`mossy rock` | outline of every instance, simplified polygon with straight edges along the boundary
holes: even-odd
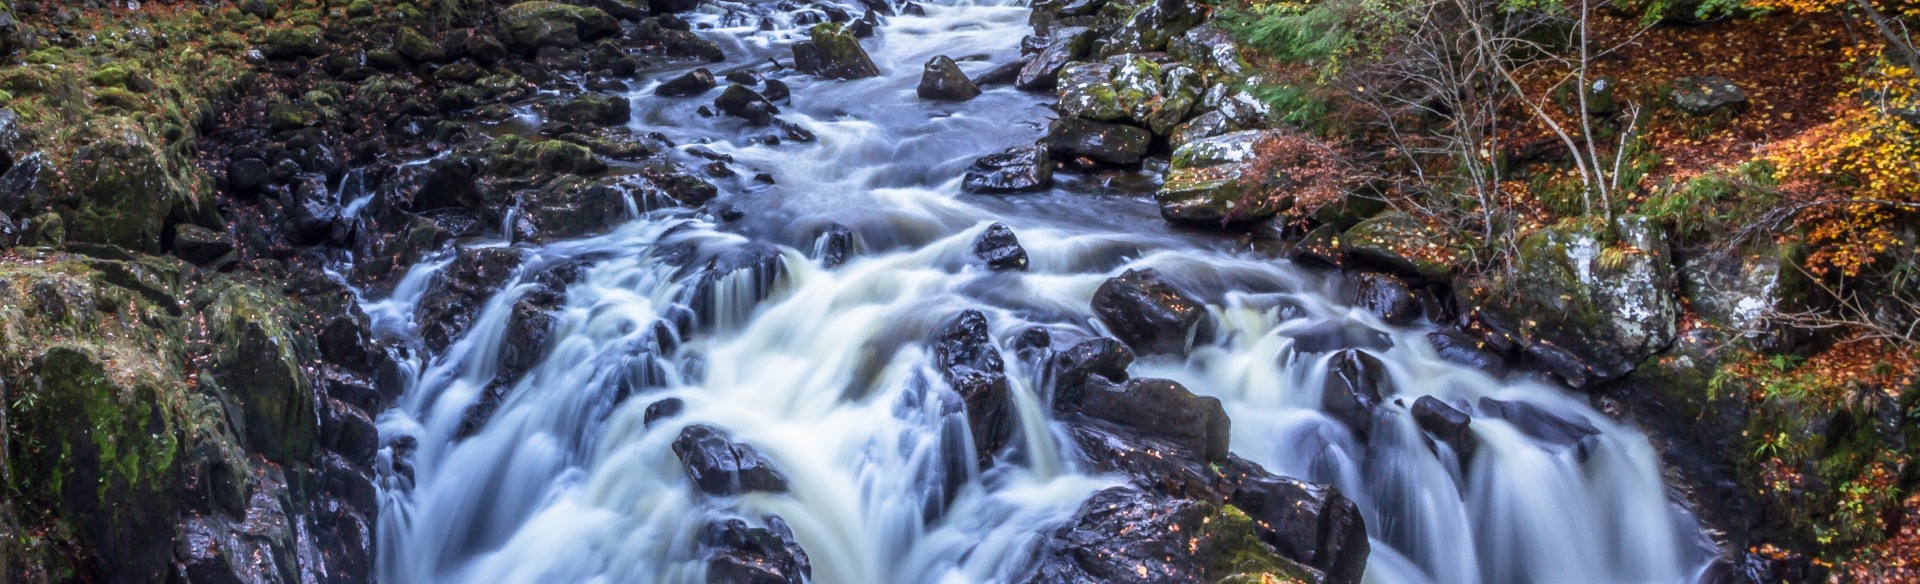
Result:
[[[508,43],[529,50],[544,47],[573,48],[587,42],[617,35],[622,31],[619,22],[601,9],[574,6],[545,0],[535,0],[516,4],[502,11],[500,17]]]
[[[424,63],[436,63],[444,61],[447,57],[446,51],[439,45],[411,27],[403,27],[396,33],[394,43],[394,51],[400,55],[415,62]]]
[[[144,128],[125,118],[111,118],[88,130],[91,143],[80,148],[72,158],[73,167],[62,176],[45,176],[41,182],[46,188],[39,206],[59,213],[64,220],[67,240],[114,245],[138,252],[154,253],[159,251],[162,233],[169,214],[175,206],[192,200],[193,181],[185,176],[193,172],[169,154],[162,142],[149,136]]]
[[[879,76],[880,71],[854,34],[842,24],[831,22],[816,24],[811,30],[810,40],[793,45],[795,68],[801,72],[831,79],[851,80]]]
[[[1265,220],[1292,206],[1292,196],[1279,195],[1288,188],[1285,164],[1263,164],[1257,147],[1271,134],[1266,131],[1246,131],[1189,142],[1175,150],[1167,177],[1156,194],[1162,217],[1171,222],[1202,227],[1217,227]]]
[[[322,54],[325,48],[324,34],[319,27],[312,25],[302,25],[268,31],[261,47],[262,54],[270,59],[281,60],[289,60],[302,57],[316,57]]]
[[[227,403],[239,410],[231,413],[238,433],[251,449],[276,462],[288,463],[304,461],[313,451],[318,425],[312,385],[302,366],[317,360],[317,350],[307,345],[294,327],[298,314],[288,298],[257,286],[229,281],[216,281],[201,286],[195,304],[203,306],[206,345],[212,357],[201,377],[202,385],[223,394]]]
[[[1412,216],[1400,211],[1390,211],[1373,216],[1347,230],[1343,242],[1346,251],[1357,258],[1376,263],[1392,271],[1436,282],[1449,282],[1457,256],[1439,235],[1434,233]]]

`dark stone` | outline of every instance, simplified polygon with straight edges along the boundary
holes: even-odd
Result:
[[[976,87],[982,87],[998,85],[1010,85],[1016,83],[1023,68],[1031,61],[1031,57],[1024,57],[1018,60],[1008,62],[994,67],[971,79]]]
[[[823,267],[832,268],[844,264],[853,251],[854,235],[850,228],[840,224],[836,223],[829,225],[817,239],[815,256],[822,262]]]
[[[709,549],[707,583],[712,584],[804,584],[811,576],[810,559],[795,540],[790,527],[778,517],[769,516],[765,519],[767,527],[753,527],[739,519],[729,519],[708,524],[701,535],[701,543]]]
[[[797,123],[780,118],[773,118],[772,124],[781,131],[781,135],[788,141],[806,143],[815,141],[816,137],[813,133]]]
[[[1745,108],[1748,101],[1743,91],[1729,80],[1721,77],[1697,76],[1678,79],[1673,82],[1672,100],[1676,108],[1684,113],[1694,116],[1706,116],[1722,111],[1731,111]]]
[[[1507,363],[1501,356],[1490,351],[1485,347],[1485,343],[1455,331],[1432,331],[1427,334],[1427,339],[1433,346],[1439,357],[1450,362],[1474,368],[1496,377],[1504,375],[1507,371]]]
[[[739,84],[733,84],[728,86],[714,102],[715,108],[720,112],[728,115],[745,119],[748,123],[757,126],[764,126],[772,123],[774,114],[780,110],[759,93]]]
[[[705,68],[699,68],[667,81],[656,87],[655,94],[660,96],[681,97],[698,95],[718,86],[712,72]]]
[[[967,310],[947,321],[936,332],[932,345],[936,366],[949,386],[960,396],[965,405],[969,428],[981,466],[989,466],[993,457],[1012,437],[1016,421],[1011,395],[1001,355],[989,336],[989,324],[984,314],[976,310]]]
[[[1010,228],[1001,223],[994,223],[976,239],[973,248],[973,254],[985,262],[989,270],[1002,271],[1010,270],[1025,271],[1028,264],[1027,252],[1020,246],[1016,236]]]
[[[1470,427],[1471,417],[1466,413],[1432,396],[1422,396],[1414,402],[1411,412],[1417,424],[1435,439],[1448,445],[1458,457],[1463,467],[1471,458],[1477,447],[1477,437]]]
[[[982,92],[965,74],[953,60],[945,56],[937,56],[925,63],[922,76],[917,89],[917,94],[921,99],[947,101],[966,101],[978,96]]]
[[[542,242],[575,238],[604,232],[630,218],[628,204],[630,196],[642,196],[637,186],[616,178],[592,179],[569,175],[550,181],[538,189],[520,195],[520,212],[514,216],[510,229],[515,240]],[[639,203],[643,209],[647,201],[642,199]]]
[[[1054,157],[1063,158],[1084,157],[1100,163],[1123,165],[1137,164],[1144,158],[1152,141],[1152,134],[1147,130],[1132,126],[1097,122],[1075,118],[1059,118],[1050,123],[1046,136],[1041,139],[1041,143]]]
[[[1046,148],[1036,146],[1013,147],[1005,151],[977,159],[963,178],[963,188],[971,193],[996,194],[1047,190],[1051,186],[1054,166]]]
[[[748,492],[785,493],[788,489],[786,479],[756,450],[748,445],[732,442],[724,431],[704,424],[685,427],[673,444],[672,449],[681,462],[689,478],[700,491],[714,496],[728,496]]]
[[[184,260],[197,265],[207,265],[225,256],[234,250],[235,246],[233,239],[227,234],[191,224],[182,224],[177,226],[173,244],[174,254]]]
[[[1204,461],[1219,461],[1228,455],[1230,422],[1218,398],[1195,395],[1175,381],[1161,379],[1140,378],[1118,385],[1092,381],[1069,403],[1057,403],[1055,407],[1135,430],[1145,436],[1159,439],[1180,446]]]
[[[1228,501],[1246,513],[1258,528],[1261,539],[1288,558],[1321,571],[1327,584],[1357,584],[1361,582],[1370,548],[1362,514],[1355,503],[1341,494],[1337,488],[1273,475],[1258,465],[1231,455],[1221,471],[1235,487]]]
[[[657,159],[644,164],[634,173],[638,176],[644,178],[654,187],[662,191],[683,206],[694,207],[704,205],[713,199],[718,195],[718,187],[693,175],[680,165],[671,161]]]
[[[1382,401],[1382,396],[1391,394],[1391,383],[1383,363],[1370,354],[1350,349],[1334,355],[1328,364],[1322,399],[1322,410],[1330,417],[1342,423],[1363,439],[1370,433],[1375,409]]]
[[[1101,337],[1082,341],[1065,350],[1051,355],[1051,370],[1053,389],[1053,401],[1057,407],[1078,402],[1080,394],[1087,384],[1097,376],[1111,383],[1122,383],[1128,380],[1127,369],[1135,357],[1123,342],[1113,339]]]
[[[1082,505],[1074,518],[1050,534],[1035,548],[1031,572],[1017,581],[1029,584],[1126,582],[1130,583],[1195,584],[1237,580],[1231,576],[1264,573],[1285,582],[1319,582],[1320,573],[1283,557],[1261,540],[1249,516],[1213,503],[1175,498],[1130,487],[1113,487],[1095,494]]]
[[[376,452],[380,446],[379,432],[372,418],[364,410],[337,399],[329,399],[321,420],[321,445],[361,469],[371,469]]]
[[[548,110],[549,119],[563,123],[582,125],[622,126],[631,121],[631,102],[624,97],[595,94],[585,94],[552,106]]]
[[[1393,276],[1379,273],[1365,273],[1356,278],[1356,302],[1359,307],[1376,316],[1389,325],[1404,326],[1413,322],[1419,316],[1419,308],[1411,292],[1404,282]]]
[[[790,102],[791,94],[791,89],[785,82],[777,79],[767,79],[762,86],[762,94],[768,100],[774,102],[786,100]]]
[[[245,158],[231,161],[228,166],[227,175],[229,192],[238,195],[244,195],[257,193],[260,187],[266,184],[269,179],[270,170],[266,162],[258,158]]]
[[[1201,340],[1207,319],[1204,306],[1162,279],[1151,269],[1129,270],[1120,276],[1107,280],[1096,291],[1091,303],[1094,313],[1113,334],[1139,353],[1151,355],[1167,354],[1184,355],[1192,344]]]
[[[415,314],[416,322],[422,323],[421,335],[428,348],[435,352],[442,351],[467,331],[479,310],[493,293],[508,280],[523,260],[520,253],[507,247],[464,248],[457,253],[455,259],[432,277]]]
[[[1015,87],[1023,91],[1049,92],[1055,90],[1061,70],[1069,63],[1086,55],[1096,34],[1087,28],[1068,28],[1053,31],[1048,44],[1044,50],[1025,63],[1015,79]]]

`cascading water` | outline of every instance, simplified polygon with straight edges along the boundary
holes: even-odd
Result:
[[[1001,87],[969,102],[929,104],[912,97],[922,62],[949,53],[973,73],[1015,58],[1028,14],[1022,5],[926,5],[926,15],[892,17],[866,45],[885,75],[853,82],[786,76],[795,96],[782,115],[817,135],[817,143],[758,144],[739,120],[693,115],[707,99],[654,98],[650,83],[635,90],[636,126],[731,156],[737,166],[775,179],[724,183],[725,200],[745,216],[727,221],[680,211],[651,212],[609,234],[578,241],[510,248],[526,260],[451,347],[410,364],[415,375],[402,401],[379,421],[385,439],[413,444],[411,454],[382,450],[384,466],[410,465],[411,473],[387,473],[379,537],[381,578],[387,582],[701,582],[705,576],[698,531],[711,520],[734,517],[762,527],[778,516],[808,555],[815,582],[991,582],[1020,578],[1034,541],[1072,515],[1087,496],[1122,479],[1084,473],[1069,442],[1058,441],[1032,376],[1009,358],[1019,439],[999,463],[983,470],[924,344],[931,329],[965,309],[983,310],[998,341],[1035,325],[1101,333],[1087,305],[1101,282],[1131,267],[1150,267],[1209,302],[1219,333],[1184,360],[1142,360],[1134,373],[1174,379],[1227,404],[1235,452],[1280,473],[1336,485],[1362,508],[1373,543],[1368,582],[1691,582],[1707,559],[1692,519],[1668,501],[1652,449],[1641,434],[1601,416],[1561,389],[1530,382],[1503,382],[1438,358],[1419,329],[1389,327],[1339,300],[1338,281],[1168,229],[1148,201],[1115,195],[1127,177],[1065,178],[1050,194],[1003,198],[958,195],[958,177],[973,157],[1032,141],[1051,112],[1036,97]],[[1385,334],[1393,341],[1373,353],[1385,366],[1392,391],[1364,440],[1319,410],[1330,357],[1294,350],[1294,339],[1311,325]],[[698,495],[672,451],[675,438],[690,424],[712,425],[762,453],[787,479],[788,492],[716,497]],[[494,384],[514,305],[544,269],[579,264],[537,363],[514,381],[484,426],[463,429],[465,414]],[[719,2],[694,16],[739,64],[782,58],[797,29],[781,14],[770,31]],[[1445,444],[1427,442],[1407,411],[1423,395],[1472,411],[1479,450],[1463,468]],[[365,305],[384,335],[418,347],[414,309],[444,259],[417,265],[388,298]],[[994,220],[1011,225],[1030,256],[1028,272],[989,272],[971,259],[971,242]],[[851,227],[855,252],[842,266],[823,263],[816,238],[833,221]],[[682,401],[678,414],[648,424],[647,406],[671,397]]]

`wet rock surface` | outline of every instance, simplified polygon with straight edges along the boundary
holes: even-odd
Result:
[[[925,65],[921,79],[916,92],[921,99],[943,101],[965,101],[978,96],[982,92],[952,59],[945,56],[936,56]]]
[[[977,238],[973,247],[973,254],[985,263],[990,270],[999,271],[1011,270],[1026,271],[1028,260],[1027,252],[1020,245],[1014,232],[1004,224],[994,223]]]
[[[1183,355],[1205,331],[1208,318],[1204,306],[1167,282],[1151,269],[1130,270],[1119,276],[1108,280],[1096,290],[1092,304],[1095,314],[1115,336],[1141,354],[1164,354]]]
[[[1013,148],[977,159],[963,178],[963,188],[970,192],[985,194],[1003,194],[1025,192],[1044,191],[1052,185],[1054,169],[1054,164],[1046,148],[1034,146]]]
[[[959,396],[965,407],[969,431],[983,467],[991,463],[991,459],[1012,437],[1015,424],[1011,390],[1005,375],[1004,361],[989,335],[989,324],[984,314],[974,310],[968,310],[946,321],[936,332],[932,347],[936,367],[946,382]]]
[[[728,496],[751,492],[782,493],[788,490],[787,479],[772,466],[771,462],[751,446],[732,441],[727,433],[720,429],[704,425],[693,425],[684,428],[672,446],[688,477],[701,492],[717,496]]]

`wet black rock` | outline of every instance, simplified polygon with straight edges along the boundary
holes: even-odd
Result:
[[[745,119],[750,125],[763,126],[772,123],[774,114],[780,111],[767,98],[747,87],[737,84],[733,84],[728,86],[714,102],[715,108],[722,113]]]
[[[1123,383],[1128,380],[1127,370],[1134,358],[1132,351],[1123,343],[1115,339],[1100,337],[1082,341],[1062,351],[1052,354],[1050,372],[1053,389],[1052,399],[1057,408],[1078,402],[1081,393],[1089,382]]]
[[[1543,442],[1564,447],[1580,446],[1583,441],[1600,433],[1599,429],[1583,418],[1570,414],[1564,415],[1525,401],[1508,401],[1482,397],[1477,403],[1477,412],[1485,417],[1503,420],[1521,432]]]
[[[1082,505],[1073,519],[1050,534],[1034,549],[1031,572],[1019,581],[1030,584],[1116,582],[1189,583],[1278,581],[1283,582],[1319,582],[1322,576],[1317,571],[1287,559],[1260,539],[1252,520],[1238,509],[1207,502],[1173,498],[1162,494],[1131,487],[1113,487],[1095,494]]]
[[[1504,358],[1485,347],[1486,343],[1455,331],[1432,331],[1427,334],[1427,339],[1441,358],[1454,363],[1474,368],[1496,377],[1503,375],[1507,372],[1507,364]]]
[[[831,79],[851,80],[878,76],[880,72],[857,38],[842,24],[828,22],[813,26],[810,40],[793,44],[794,68],[801,72]]]
[[[921,99],[947,101],[966,101],[978,96],[981,92],[952,59],[943,55],[934,57],[925,64],[922,76],[917,89],[917,94]]]
[[[788,490],[786,479],[771,466],[771,462],[751,446],[731,441],[728,435],[720,429],[704,425],[693,425],[684,428],[672,446],[689,478],[699,490],[710,495],[727,496],[750,492],[784,493]]]
[[[466,332],[486,300],[508,280],[524,259],[516,250],[498,247],[462,248],[453,261],[434,275],[430,281],[415,314],[416,322],[422,323],[421,335],[428,348],[436,352],[441,351]]]
[[[1046,148],[1038,146],[1013,147],[1003,152],[982,157],[976,160],[971,169],[963,176],[963,188],[970,192],[986,194],[1000,194],[1021,192],[1042,191],[1051,187],[1054,168],[1053,162]]]
[[[655,94],[660,96],[681,97],[698,95],[718,86],[712,72],[705,68],[699,68],[667,81],[656,87]]]
[[[984,261],[989,269],[995,271],[1015,270],[1024,272],[1027,268],[1028,260],[1027,252],[1020,245],[1014,232],[1003,223],[994,223],[976,239],[972,250],[974,255]]]
[[[1055,158],[1068,158],[1083,157],[1101,163],[1119,165],[1137,164],[1143,159],[1151,144],[1153,136],[1148,130],[1132,126],[1097,122],[1076,118],[1059,118],[1050,123],[1047,134],[1040,142]]]
[[[647,162],[635,171],[636,175],[647,180],[652,186],[664,192],[681,205],[691,207],[703,206],[718,195],[718,187],[693,175],[679,164],[668,160],[657,159]]]
[[[1195,395],[1177,382],[1163,379],[1139,378],[1117,385],[1096,380],[1088,384],[1069,402],[1057,402],[1056,408],[1107,421],[1136,431],[1142,435],[1175,444],[1205,461],[1221,460],[1228,455],[1230,422],[1218,398]]]
[[[1203,305],[1165,281],[1152,269],[1128,270],[1120,276],[1107,280],[1096,291],[1092,301],[1093,311],[1108,330],[1139,353],[1150,355],[1182,355],[1207,332],[1208,317]]]
[[[1421,396],[1413,405],[1411,412],[1417,424],[1437,441],[1447,444],[1458,456],[1463,466],[1472,456],[1478,445],[1477,437],[1470,427],[1472,416],[1432,396]]]
[[[816,256],[821,262],[823,267],[832,268],[843,264],[853,252],[854,240],[854,235],[850,228],[841,224],[835,223],[830,225],[817,237],[816,250]]]
[[[575,238],[603,232],[629,219],[628,205],[630,197],[645,197],[640,187],[625,180],[613,178],[592,179],[573,176],[563,176],[548,182],[539,188],[520,195],[520,212],[514,216],[510,230],[515,240],[541,242]],[[644,209],[648,200],[636,201]]]
[[[1385,333],[1368,327],[1358,322],[1347,320],[1324,320],[1296,329],[1289,329],[1282,333],[1294,339],[1290,349],[1294,355],[1324,353],[1342,350],[1357,349],[1376,351],[1386,350],[1394,345],[1391,337]]]
[[[709,549],[707,583],[712,584],[802,584],[811,578],[811,568],[808,556],[796,541],[790,527],[778,516],[766,516],[766,527],[749,526],[744,520],[733,518],[708,524],[701,535],[701,543]]]
[[[717,43],[707,40],[692,32],[687,22],[671,15],[665,15],[639,21],[635,24],[628,37],[639,50],[645,53],[663,55],[670,58],[687,59],[708,62],[720,62],[725,60],[725,53]]]
[[[785,82],[778,79],[767,79],[763,84],[762,91],[762,95],[771,102],[790,101],[791,97],[791,89]]]
[[[650,427],[657,421],[679,415],[684,407],[684,402],[679,398],[666,398],[649,404],[646,408],[643,415],[644,425]]]
[[[998,65],[971,79],[977,87],[982,87],[998,85],[1010,85],[1016,83],[1020,75],[1021,70],[1030,62],[1031,58],[1024,57],[1017,60]]]
[[[1364,439],[1371,431],[1375,408],[1381,404],[1383,395],[1391,395],[1391,385],[1383,362],[1371,355],[1357,350],[1346,350],[1332,357],[1327,366],[1326,382],[1323,387],[1322,408],[1327,415],[1340,422]]]
[[[1365,273],[1356,278],[1356,305],[1391,325],[1404,326],[1412,322],[1419,316],[1419,308],[1411,291],[1401,280],[1391,275],[1376,273]]]
[[[967,310],[944,323],[936,332],[932,345],[936,366],[947,383],[962,399],[979,462],[985,467],[993,457],[1011,439],[1016,421],[1011,394],[1001,355],[989,336],[989,324],[984,314],[976,310]]]
[[[805,143],[815,141],[816,137],[812,132],[799,124],[782,118],[775,118],[771,121],[775,127],[779,129],[783,138],[789,141]]]
[[[268,182],[270,173],[269,167],[266,162],[258,158],[242,158],[230,162],[227,171],[227,181],[229,192],[238,195],[249,195],[258,192],[259,188]]]
[[[1284,556],[1324,573],[1326,584],[1358,584],[1362,579],[1370,546],[1361,512],[1356,504],[1331,486],[1314,484],[1274,475],[1252,462],[1233,456],[1220,470],[1235,487],[1228,502],[1243,511],[1253,520],[1262,539]]]

